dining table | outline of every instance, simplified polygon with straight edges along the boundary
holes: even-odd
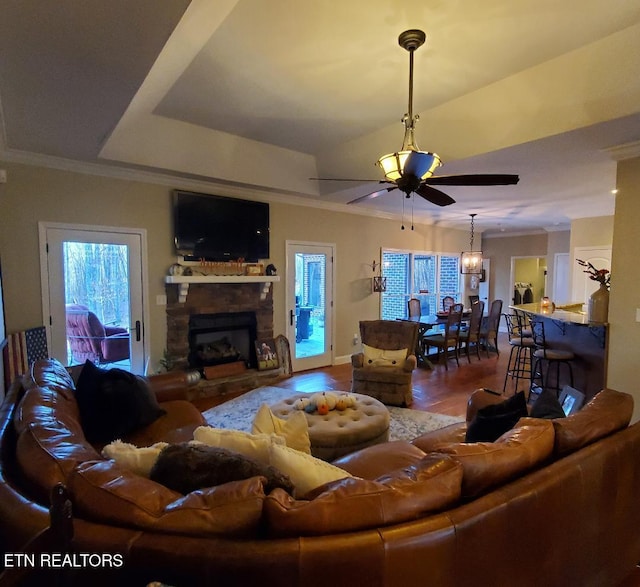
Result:
[[[418,335],[416,345],[415,354],[419,364],[429,369],[433,369],[434,365],[429,359],[427,351],[423,344],[423,339],[429,331],[440,325],[444,325],[447,319],[448,312],[438,312],[436,313],[417,316],[413,316],[406,318],[398,318],[401,320],[418,323]],[[471,313],[471,309],[463,309],[463,320],[468,319]]]

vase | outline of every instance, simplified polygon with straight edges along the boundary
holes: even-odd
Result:
[[[588,303],[588,318],[590,322],[606,323],[608,318],[609,295],[609,291],[604,284],[600,284],[599,289],[594,292],[590,297]]]

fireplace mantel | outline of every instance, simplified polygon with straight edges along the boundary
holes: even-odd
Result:
[[[213,275],[203,276],[165,276],[165,283],[170,284],[175,284],[179,286],[179,303],[185,303],[188,293],[190,284],[205,284],[209,283],[224,284],[251,283],[261,283],[263,286],[261,294],[261,300],[265,299],[273,282],[280,282],[280,276],[256,276],[252,275],[248,276],[240,275]]]

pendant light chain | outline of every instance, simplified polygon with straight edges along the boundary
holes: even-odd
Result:
[[[474,213],[475,214],[470,214],[471,218],[471,222],[470,241],[470,251],[473,252],[474,234],[474,217],[477,215]]]

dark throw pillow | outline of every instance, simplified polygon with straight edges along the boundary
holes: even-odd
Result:
[[[87,359],[80,373],[76,387],[76,398],[83,428],[87,440],[92,443],[105,443],[122,438],[131,433],[152,423],[166,412],[159,406],[156,398],[144,378],[121,369],[101,369]]]
[[[554,391],[547,389],[541,392],[533,405],[531,409],[531,417],[547,419],[562,418],[566,417],[561,405]]]
[[[150,472],[150,479],[182,494],[187,494],[194,490],[258,476],[266,477],[265,493],[269,493],[278,486],[292,495],[294,485],[289,478],[273,466],[262,464],[239,453],[223,448],[197,444],[181,443],[168,446],[162,450]]]
[[[468,426],[465,438],[465,442],[493,442],[499,438],[504,433],[513,428],[520,418],[528,416],[525,394],[523,390],[501,403],[487,406],[478,410],[475,416]]]

